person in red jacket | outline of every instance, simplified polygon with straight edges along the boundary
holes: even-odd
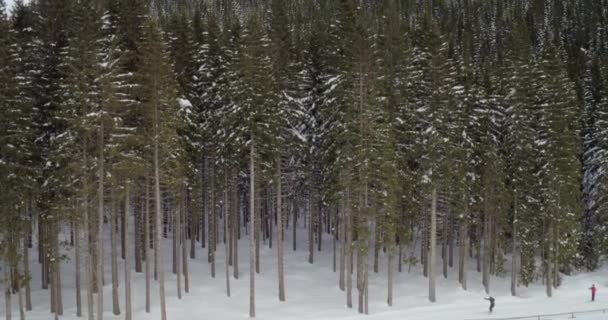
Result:
[[[596,300],[595,299],[595,297],[597,289],[596,288],[594,283],[590,289],[591,291],[592,301]]]

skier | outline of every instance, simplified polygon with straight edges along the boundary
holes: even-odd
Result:
[[[495,305],[495,300],[494,298],[490,296],[491,297],[487,298],[484,299],[490,301],[490,304],[489,311],[491,314]]]
[[[592,290],[591,291],[592,301],[596,300],[595,299],[596,292],[597,290],[594,283],[593,285],[592,283],[592,287],[588,289]]]

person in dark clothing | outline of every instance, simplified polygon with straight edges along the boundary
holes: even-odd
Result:
[[[487,298],[484,299],[490,301],[490,304],[489,311],[491,314],[495,305],[495,300],[494,298],[490,296],[491,297]]]
[[[592,301],[596,300],[595,299],[596,292],[597,290],[595,286],[595,284],[593,284],[591,288],[589,288],[591,291]]]

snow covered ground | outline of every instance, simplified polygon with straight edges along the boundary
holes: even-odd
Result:
[[[286,232],[285,262],[287,302],[278,301],[278,282],[276,274],[276,249],[261,248],[261,271],[256,278],[257,319],[271,320],[308,319],[365,319],[382,320],[405,319],[411,320],[494,319],[599,309],[607,309],[605,314],[600,312],[576,315],[576,319],[593,320],[608,320],[608,267],[595,272],[564,277],[562,286],[554,292],[554,298],[547,298],[543,286],[539,284],[526,288],[520,287],[518,297],[510,297],[509,278],[491,277],[492,294],[496,299],[496,307],[492,316],[487,313],[488,304],[481,282],[481,274],[469,269],[469,290],[463,291],[457,280],[457,269],[451,269],[448,279],[438,276],[437,303],[430,303],[427,298],[427,279],[422,276],[420,266],[414,266],[408,274],[406,264],[402,273],[396,273],[393,308],[386,305],[386,260],[381,255],[381,265],[379,274],[370,273],[370,316],[359,315],[356,310],[357,292],[353,290],[354,309],[347,309],[345,294],[338,288],[338,273],[332,272],[332,249],[330,237],[324,239],[324,251],[315,253],[315,262],[312,266],[307,261],[305,230],[298,230],[301,237],[298,250],[294,252],[291,247],[291,232]],[[238,280],[230,277],[232,297],[226,297],[223,244],[218,245],[215,279],[210,277],[210,268],[206,261],[206,253],[197,242],[197,259],[189,262],[190,278],[190,292],[184,295],[182,300],[177,300],[175,276],[171,272],[170,240],[166,242],[165,259],[166,263],[167,311],[169,320],[214,319],[248,319],[249,287],[248,241],[246,237],[239,241],[240,276]],[[152,285],[152,314],[144,312],[144,274],[133,272],[133,318],[137,320],[159,319],[158,294],[156,284]],[[53,319],[49,311],[49,292],[40,289],[39,274],[40,267],[34,262],[32,266],[33,277],[32,294],[34,310],[27,313],[27,319],[36,320]],[[74,272],[72,263],[68,262],[62,266],[63,296],[65,311],[63,319],[80,319],[75,316]],[[105,319],[123,319],[124,315],[114,316],[111,311],[110,260],[108,255],[105,267],[107,284],[104,288]],[[594,282],[599,289],[595,302],[590,302],[589,286]],[[17,298],[13,296],[13,319],[18,319]],[[124,288],[121,284],[120,292],[121,308],[124,308]],[[4,319],[5,307],[3,302],[0,306],[0,318]],[[540,319],[566,319],[570,316],[553,316]],[[121,262],[120,277],[124,276]],[[87,299],[83,291],[83,305]],[[35,257],[36,252],[32,252],[32,262]]]

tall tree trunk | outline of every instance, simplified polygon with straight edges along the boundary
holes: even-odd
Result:
[[[125,186],[125,198],[124,221],[124,232],[125,254],[125,276],[124,280],[125,284],[125,320],[131,320],[132,318],[131,276],[131,257],[129,245],[130,238],[129,231],[129,223],[130,203],[129,182],[127,182]]]
[[[345,284],[346,252],[346,235],[345,210],[344,201],[345,203],[344,197],[340,200],[340,204],[338,216],[338,226],[339,230],[338,234],[340,239],[340,249],[339,272],[339,286],[340,290],[345,291]]]
[[[18,296],[18,300],[19,312],[20,320],[25,320],[25,311],[24,298],[22,285],[20,277],[16,277],[16,284],[18,288],[17,292]],[[25,244],[23,245],[27,247],[27,243],[23,243]],[[17,268],[17,272],[19,271]]]
[[[433,186],[432,195],[430,227],[430,232],[429,239],[430,237],[429,250],[428,262],[429,284],[429,300],[432,302],[436,302],[436,295],[435,260],[436,236],[436,220],[437,200],[437,196],[436,187]]]
[[[309,253],[308,262],[313,265],[314,259],[314,237],[315,215],[313,209],[315,206],[315,202],[313,194],[314,192],[312,189],[310,192],[309,200],[307,204],[307,213],[309,218],[308,229],[308,245]]]
[[[459,239],[459,281],[461,284],[463,289],[467,291],[467,278],[466,271],[467,273],[466,267],[467,269],[466,262],[467,256],[466,254],[468,241],[467,230],[467,223],[463,219],[460,223]]]
[[[93,240],[92,236],[94,233],[89,222],[89,210],[88,187],[88,178],[84,176],[82,209],[83,215],[83,226],[86,231],[84,237],[87,250],[85,250],[85,276],[87,288],[87,316],[88,320],[94,320],[94,303],[93,292],[95,275],[93,273],[92,256],[93,256],[91,243],[92,245]],[[88,160],[87,147],[88,137],[85,137],[83,152],[84,162],[85,168],[88,164]]]
[[[118,263],[117,240],[117,221],[121,215],[120,216],[119,211],[116,205],[116,200],[114,191],[114,187],[112,187],[111,192],[111,210],[112,210],[110,218],[111,238],[111,263],[112,285],[113,315],[120,315],[119,297],[118,290],[119,285],[118,272]]]
[[[181,233],[182,229],[181,224],[181,213],[183,209],[183,203],[180,203],[177,210],[173,210],[173,216],[174,226],[173,230],[174,238],[176,242],[175,255],[175,263],[177,278],[176,285],[177,283],[177,293],[178,299],[182,299],[182,291],[181,287],[182,277],[181,258],[182,248],[183,242],[182,244],[181,237],[182,239]]]
[[[203,211],[201,215],[201,244],[202,248],[206,248],[206,225],[205,221],[207,214],[209,210],[208,198],[206,180],[206,176],[208,173],[208,161],[207,157],[203,157],[202,161],[201,180],[201,195],[203,203]]]
[[[180,232],[182,236],[181,235],[182,245],[182,271],[184,278],[184,292],[189,294],[189,283],[188,260],[188,249],[187,232],[192,229],[188,227],[188,218],[189,207],[187,186],[185,182],[182,191],[182,197],[183,201],[181,217],[182,221],[182,227]],[[194,239],[194,235],[192,232],[190,235],[191,239]]]
[[[158,264],[157,268],[158,274],[159,290],[161,309],[161,320],[167,320],[165,296],[165,291],[163,258],[162,241],[162,213],[160,187],[160,181],[158,146],[159,141],[158,132],[158,106],[155,107],[155,129],[154,162],[155,186],[156,224],[156,232],[155,251],[157,256]]]
[[[232,207],[233,214],[232,217],[232,229],[231,229],[233,241],[233,250],[232,248],[233,256],[232,262],[233,270],[233,275],[236,280],[239,276],[238,241],[239,237],[238,237],[240,226],[239,222],[240,212],[240,200],[239,196],[237,192],[238,186],[237,178],[239,174],[235,171],[233,176],[232,193],[232,199],[234,204]]]
[[[30,273],[29,264],[29,252],[28,237],[26,236],[24,240],[23,249],[23,255],[24,273],[29,279]],[[32,310],[31,289],[31,280],[26,280],[25,283],[25,292],[26,308],[27,312]]]
[[[353,235],[352,228],[353,220],[351,208],[351,198],[350,189],[347,189],[346,194],[345,216],[346,224],[346,240],[345,244],[346,256],[346,268],[347,266],[346,275],[346,287],[347,307],[352,309],[352,285],[353,263],[352,237]]]
[[[224,234],[225,260],[226,293],[229,298],[231,294],[230,291],[230,272],[229,270],[230,264],[229,260],[230,256],[229,243],[228,239],[229,235],[228,224],[231,215],[230,214],[231,207],[230,204],[229,197],[231,190],[229,183],[229,171],[225,169],[224,176],[224,210],[223,225],[224,229],[223,232]]]
[[[297,245],[297,221],[299,210],[298,202],[298,198],[295,194],[293,197],[292,203],[293,207],[292,212],[293,217],[292,229],[292,233],[293,251],[296,251]]]
[[[284,268],[283,245],[283,224],[282,199],[281,164],[281,160],[280,155],[277,160],[277,177],[276,184],[277,182],[276,191],[276,204],[277,226],[277,250],[278,264],[279,298],[280,301],[285,301],[285,289]]]
[[[12,320],[12,313],[11,298],[10,277],[8,263],[7,264],[4,269],[4,280],[5,288],[4,292],[5,300],[5,319],[8,320]]]
[[[546,266],[545,282],[546,286],[546,293],[548,297],[552,296],[553,281],[552,268],[552,260],[553,248],[552,239],[553,233],[552,229],[553,223],[549,222],[547,233],[548,237],[546,237],[547,248],[546,253],[544,257]]]
[[[150,266],[152,258],[150,252],[150,197],[149,182],[147,177],[145,183],[145,213],[144,222],[145,226],[144,235],[144,239],[145,247],[144,245],[145,263],[145,309],[146,313],[150,313],[150,292],[151,270]]]
[[[97,319],[103,319],[103,271],[104,273],[103,263],[104,259],[103,254],[103,226],[104,204],[104,178],[105,174],[104,165],[104,126],[101,122],[100,127],[98,141],[99,156],[98,185],[98,205],[97,228],[97,240],[95,245],[97,245],[96,267],[97,311]]]
[[[517,246],[517,236],[518,210],[517,193],[514,197],[514,213],[513,218],[512,241],[512,255],[511,278],[511,295],[516,297],[517,293],[517,251],[518,253]]]
[[[77,312],[76,310],[77,317],[82,317],[81,279],[81,244],[80,246],[81,231],[80,222],[76,222],[74,225],[75,241],[75,251],[74,255],[75,265],[75,279],[76,301],[76,306]]]
[[[255,226],[253,226],[255,219],[255,197],[256,193],[255,186],[255,173],[254,169],[255,143],[253,139],[251,140],[250,159],[250,222],[251,226],[250,239],[250,301],[249,316],[253,318],[255,315],[255,267],[256,260],[255,251],[255,231],[254,233]]]
[[[56,315],[63,315],[63,305],[61,279],[61,264],[59,246],[59,226],[57,222],[53,222],[53,249],[53,253],[55,260],[52,265],[53,269],[55,283],[54,284],[55,295],[56,305]]]
[[[387,242],[388,257],[387,260],[387,291],[388,289],[387,298],[387,302],[388,306],[392,306],[393,302],[393,277],[394,269],[393,265],[395,245],[395,236],[392,231],[387,233],[385,237]]]
[[[208,238],[208,260],[211,265],[211,275],[214,279],[215,275],[215,257],[216,243],[215,245],[216,237],[216,210],[215,187],[215,170],[214,165],[212,162],[209,175],[210,185],[210,204],[208,221],[209,223]]]
[[[485,217],[483,225],[483,236],[482,234],[483,242],[483,266],[482,281],[486,294],[489,294],[490,290],[490,280],[489,276],[491,260],[491,245],[490,241],[491,227],[491,219],[487,202],[489,201],[486,198],[484,208]]]

